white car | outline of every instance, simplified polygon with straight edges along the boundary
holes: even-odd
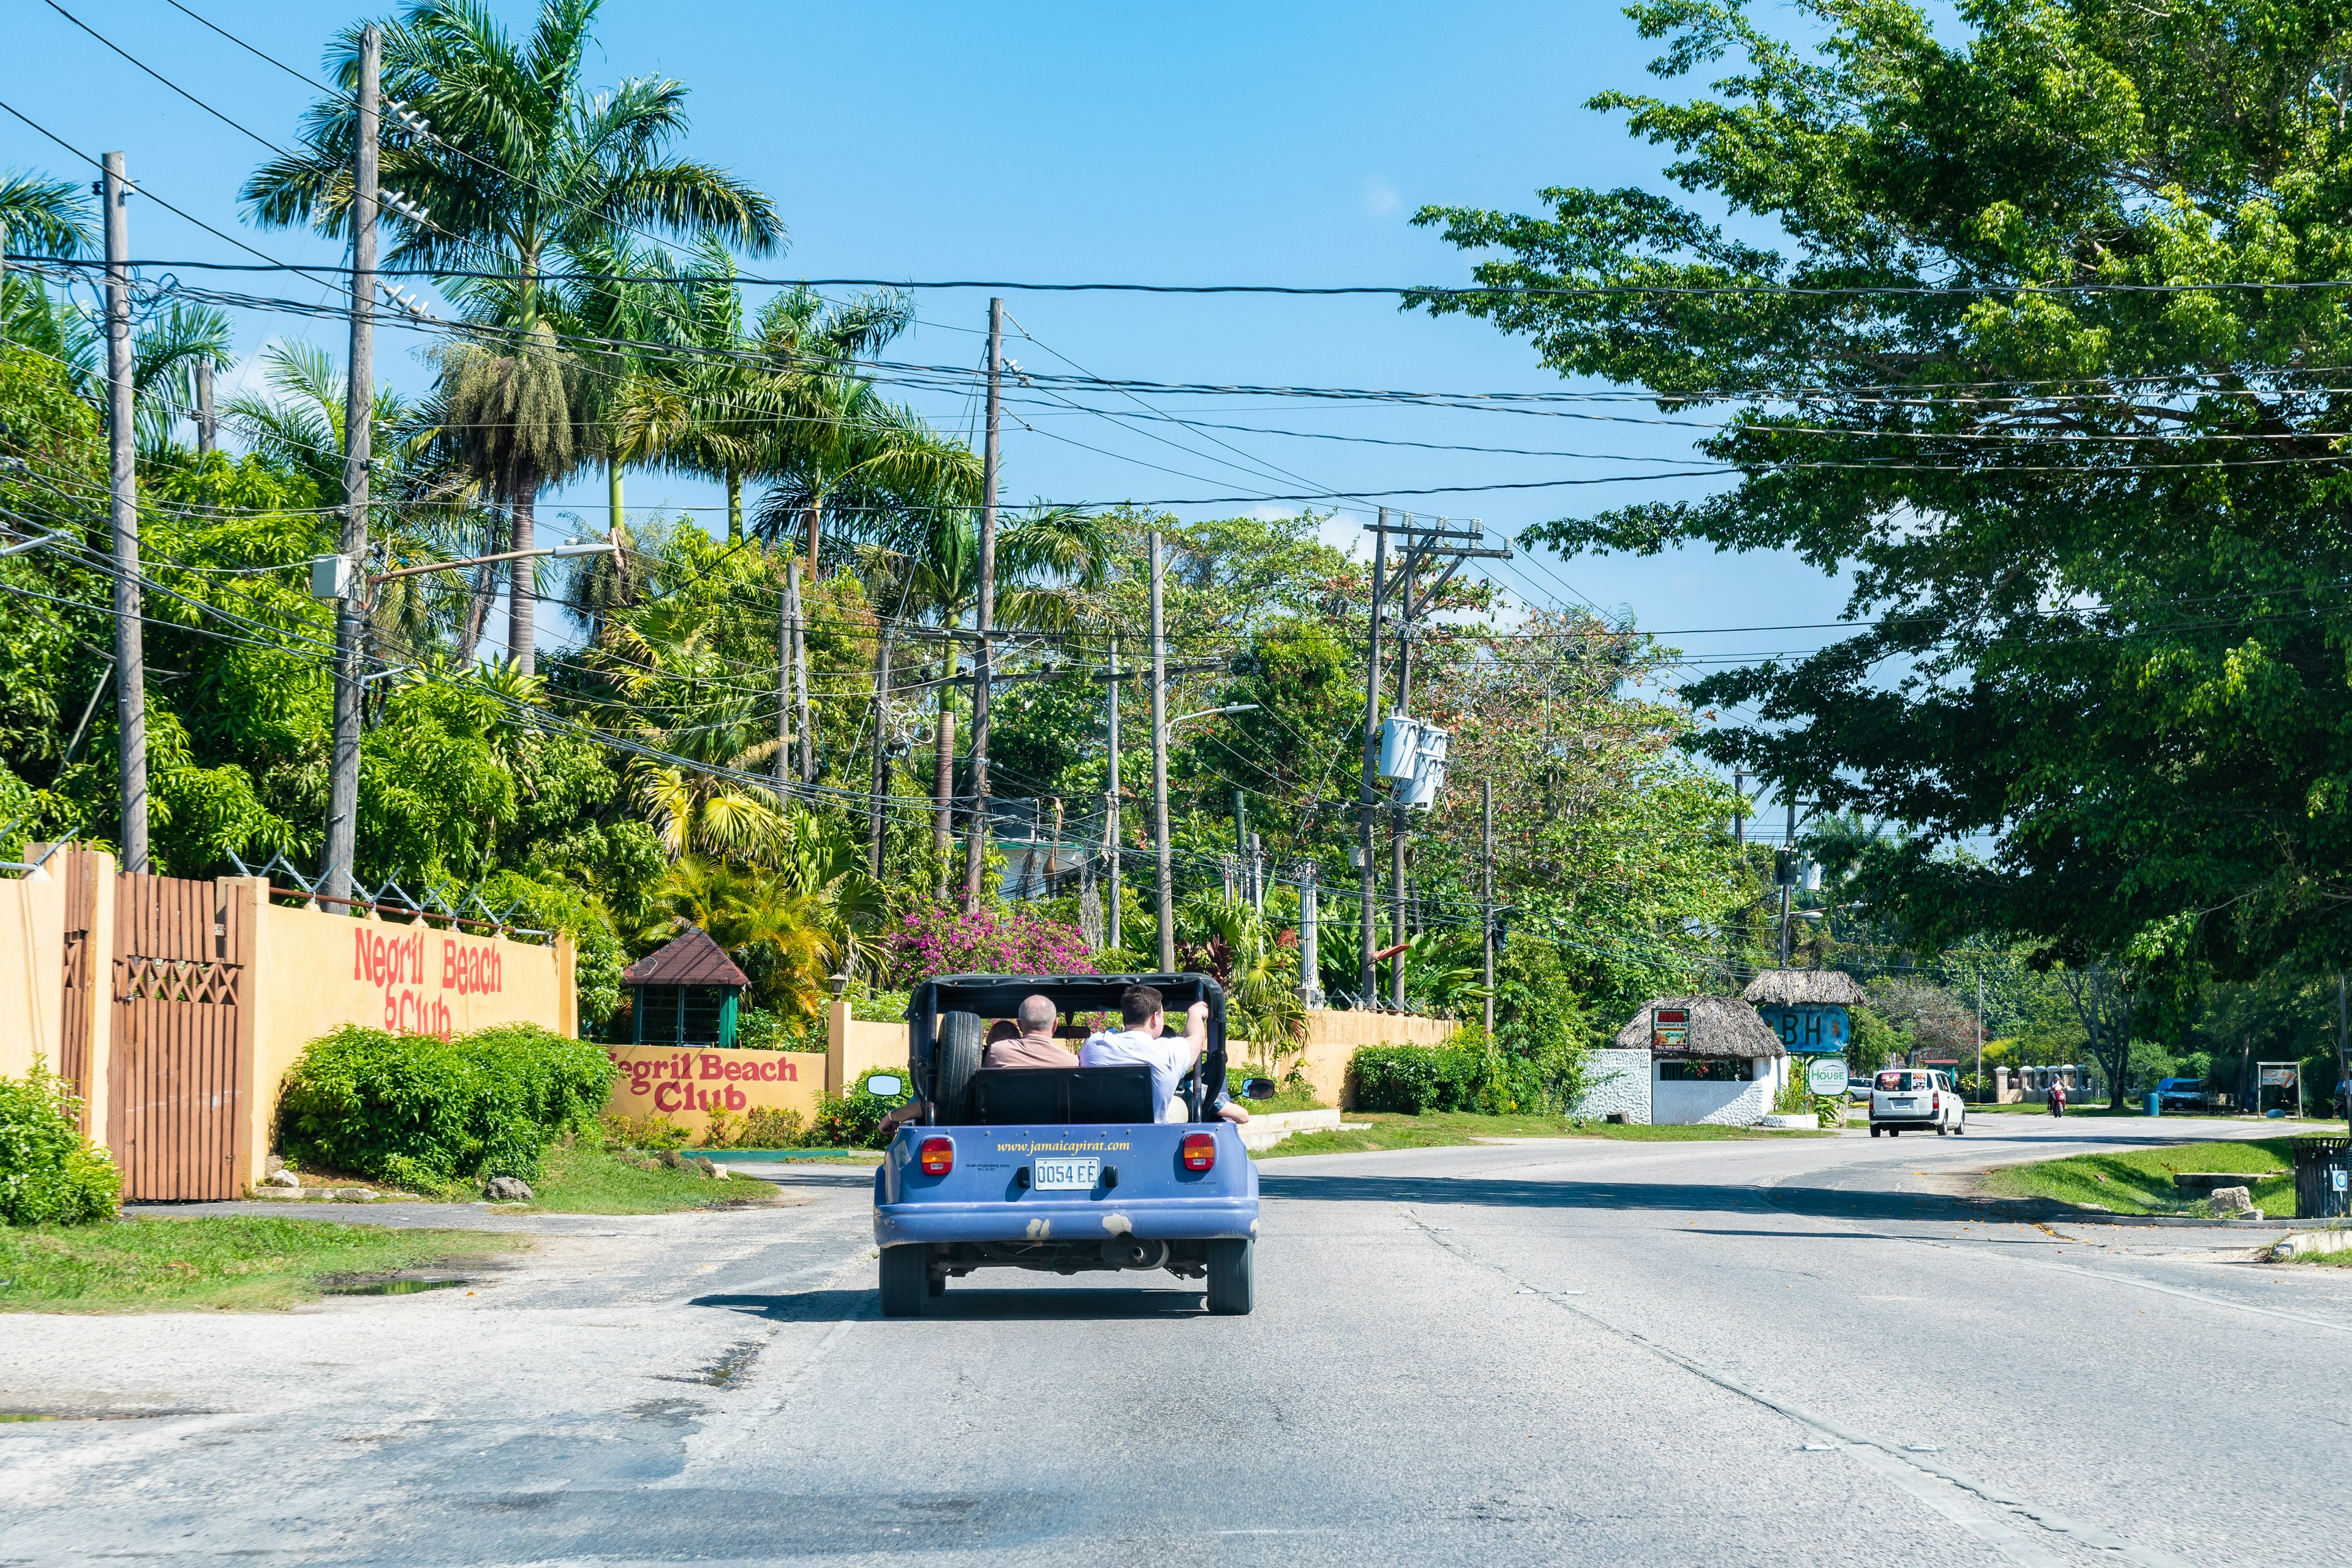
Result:
[[[1948,1074],[1943,1071],[1919,1068],[1890,1068],[1875,1074],[1870,1102],[1870,1135],[1897,1136],[1903,1130],[1934,1130],[1938,1136],[1964,1134],[1966,1125],[1965,1103]]]

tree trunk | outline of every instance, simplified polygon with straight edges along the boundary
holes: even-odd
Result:
[[[618,537],[623,525],[623,466],[608,453],[607,463],[609,534]]]
[[[817,581],[821,527],[822,498],[811,499],[804,510],[804,528],[806,542],[806,567],[812,585]]]
[[[509,580],[509,620],[508,641],[510,659],[520,675],[530,676],[535,669],[535,563],[529,558],[512,560]],[[520,475],[513,499],[513,536],[510,550],[520,552],[535,548],[535,474],[526,467]]]
[[[952,806],[953,757],[955,718],[950,705],[951,681],[957,670],[958,654],[951,645],[945,658],[945,679],[940,689],[940,710],[935,732],[934,824],[933,832],[937,897],[943,901],[949,894],[949,857],[953,836]]]
[[[490,605],[495,596],[501,564],[493,563],[481,565],[476,569],[474,586],[458,635],[457,661],[460,667],[469,667],[475,661],[479,639],[486,623]]]
[[[739,474],[730,468],[726,476],[729,538],[730,543],[739,542],[743,538],[742,502],[742,480]]]

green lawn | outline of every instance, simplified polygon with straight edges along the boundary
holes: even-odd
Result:
[[[1458,1112],[1437,1112],[1412,1116],[1347,1111],[1348,1121],[1371,1123],[1362,1130],[1295,1133],[1273,1148],[1255,1154],[1257,1159],[1295,1155],[1375,1152],[1398,1149],[1467,1145],[1482,1138],[1516,1137],[1596,1138],[1639,1142],[1671,1142],[1830,1136],[1824,1131],[1769,1131],[1751,1129],[1702,1125],[1664,1126],[1612,1124],[1588,1120],[1576,1124],[1562,1117],[1544,1115],[1489,1115]]]
[[[2112,1153],[2085,1154],[1997,1169],[1986,1178],[1990,1190],[2010,1195],[2045,1197],[2077,1205],[2095,1205],[2122,1215],[2186,1215],[2202,1211],[2202,1199],[2180,1195],[2170,1179],[2175,1172],[2278,1170],[2285,1173],[2251,1184],[2250,1196],[2264,1216],[2292,1218],[2295,1209],[2291,1140],[2285,1138],[2193,1143]]]
[[[459,1229],[402,1229],[271,1215],[147,1218],[76,1226],[0,1227],[0,1310],[100,1312],[172,1310],[260,1310],[282,1308],[320,1297],[321,1277],[464,1263],[530,1246],[530,1237]]]
[[[780,1195],[772,1184],[751,1178],[712,1179],[694,1171],[675,1170],[649,1159],[641,1160],[582,1142],[550,1148],[542,1157],[540,1177],[531,1183],[534,1197],[529,1205],[517,1206],[541,1212],[614,1215],[647,1214],[775,1203]],[[680,1151],[690,1158],[697,1151]]]

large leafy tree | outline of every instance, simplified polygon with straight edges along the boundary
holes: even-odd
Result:
[[[1419,215],[1481,260],[1483,292],[1421,300],[1528,335],[1562,374],[1646,385],[1734,477],[1719,494],[1554,522],[1528,536],[1565,550],[1785,549],[1853,576],[1853,632],[1812,656],[1710,676],[1687,695],[1739,713],[1699,742],[1832,808],[1852,807],[1910,829],[1871,858],[1881,898],[1931,942],[1970,930],[2028,939],[2044,962],[2127,963],[2141,982],[2202,965],[2247,975],[2282,959],[2340,966],[2352,949],[2352,626],[2339,586],[2352,567],[2342,373],[2352,341],[2344,277],[2352,276],[2352,133],[2345,129],[2352,13],[2340,4],[2195,0],[2158,9],[2110,0],[1975,0],[1948,40],[1902,0],[1806,4],[1827,37],[1808,52],[1765,32],[1736,0],[1660,0],[1630,10],[1669,79],[1727,58],[1729,75],[1690,100],[1610,91],[1593,101],[1674,154],[1667,175],[1735,227],[1649,190],[1548,190],[1542,216],[1441,207]],[[1946,851],[1989,839],[1982,858]]]

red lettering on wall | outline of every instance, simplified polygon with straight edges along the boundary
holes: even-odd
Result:
[[[730,1086],[725,1089],[725,1104],[727,1109],[733,1111],[740,1111],[748,1108],[748,1098],[740,1088]]]
[[[706,1080],[719,1079],[722,1076],[724,1065],[723,1058],[715,1053],[702,1053],[700,1077]]]

